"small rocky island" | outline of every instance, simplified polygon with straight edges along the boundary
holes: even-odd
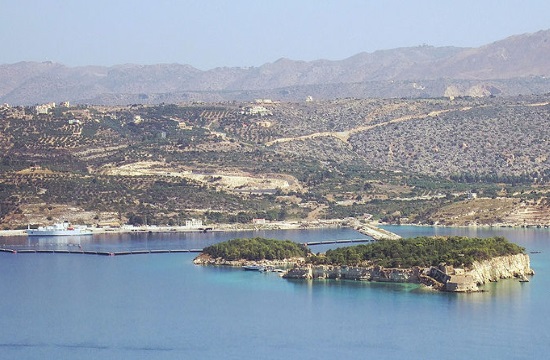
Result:
[[[530,267],[530,259],[523,248],[508,241],[503,237],[483,238],[455,237],[419,237],[406,239],[390,240],[329,250],[324,254],[314,254],[305,245],[294,242],[260,238],[246,239],[236,239],[206,247],[201,254],[194,260],[194,264],[238,266],[257,265],[267,267],[282,267],[287,269],[282,277],[290,279],[339,279],[422,284],[436,290],[455,292],[469,292],[478,291],[480,285],[506,278],[518,278],[522,281],[527,281],[526,276],[535,274]]]

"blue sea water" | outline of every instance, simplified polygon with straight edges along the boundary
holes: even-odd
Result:
[[[432,292],[413,285],[341,281],[287,281],[272,273],[245,272],[240,269],[195,266],[191,263],[196,253],[152,254],[113,257],[69,254],[0,254],[0,359],[7,359],[392,359],[544,359],[550,352],[550,307],[547,300],[550,287],[550,231],[546,229],[486,229],[407,227],[390,228],[403,236],[434,235],[504,236],[534,252],[530,259],[536,274],[529,283],[507,280],[489,284],[484,293],[452,294]],[[192,234],[134,234],[93,236],[75,240],[82,248],[109,251],[172,248],[198,248],[234,237],[262,236],[300,241],[360,238],[360,234],[348,229]],[[12,248],[69,248],[76,243],[55,244],[51,239],[33,240],[10,238],[0,241]]]

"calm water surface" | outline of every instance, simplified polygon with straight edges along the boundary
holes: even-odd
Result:
[[[412,285],[386,284],[340,281],[289,282],[272,273],[265,274],[225,268],[193,266],[192,261],[195,254],[154,254],[110,257],[68,254],[0,254],[0,358],[5,359],[365,359],[544,359],[550,352],[550,307],[547,302],[550,285],[550,231],[546,229],[480,229],[409,227],[391,227],[392,231],[404,236],[435,235],[504,236],[536,253],[530,256],[536,274],[529,283],[508,280],[486,286],[487,293],[455,294],[434,293]],[[112,250],[198,248],[234,237],[262,236],[300,241],[361,238],[361,234],[345,229],[195,234],[134,234],[97,236],[66,240],[64,244],[54,244],[52,239],[1,238],[1,242],[13,248],[69,248],[80,245],[83,249]]]

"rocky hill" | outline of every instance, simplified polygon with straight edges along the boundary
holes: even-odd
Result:
[[[28,62],[0,65],[0,102],[19,105],[68,100],[74,103],[109,104],[144,104],[175,103],[185,101],[225,101],[230,100],[247,101],[257,98],[271,98],[288,101],[302,100],[307,96],[322,99],[353,97],[410,97],[469,96],[536,94],[550,92],[550,30],[530,34],[519,35],[477,48],[432,47],[424,46],[361,53],[339,61],[318,60],[309,62],[284,59],[253,68],[219,68],[202,71],[187,65],[174,64],[98,66],[70,67],[50,62],[38,63]]]
[[[123,223],[176,224],[194,216],[213,222],[251,223],[252,219],[317,221],[322,219],[373,218],[387,222],[458,225],[485,224],[550,226],[550,161],[549,134],[550,95],[512,97],[413,99],[341,99],[326,101],[279,102],[274,101],[203,103],[115,106],[0,106],[0,226],[10,228],[67,219],[77,223]]]

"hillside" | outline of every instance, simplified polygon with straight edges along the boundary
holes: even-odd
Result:
[[[409,98],[469,95],[473,96],[535,94],[550,93],[550,30],[514,36],[477,48],[466,48],[422,46],[378,51],[371,53],[361,53],[339,61],[318,60],[308,62],[281,58],[274,62],[251,68],[219,68],[202,71],[188,65],[174,64],[98,66],[71,67],[49,62],[40,63],[26,62],[0,65],[0,103],[22,105],[58,101],[70,101],[74,103],[113,105],[175,103],[186,101],[249,101],[255,98],[271,98],[287,101],[304,100],[308,95],[318,99],[329,99],[350,97],[365,98],[411,97]]]
[[[0,222],[4,228],[26,227],[26,223],[41,224],[69,218],[72,222],[92,224],[179,224],[192,217],[200,217],[206,222],[251,223],[252,219],[314,221],[351,217],[379,219],[384,222],[458,225],[489,224],[539,226],[550,225],[550,204],[548,197],[550,173],[548,121],[550,112],[550,96],[437,99],[346,99],[300,102],[189,103],[178,105],[132,106],[56,106],[39,115],[35,107],[0,107]]]

